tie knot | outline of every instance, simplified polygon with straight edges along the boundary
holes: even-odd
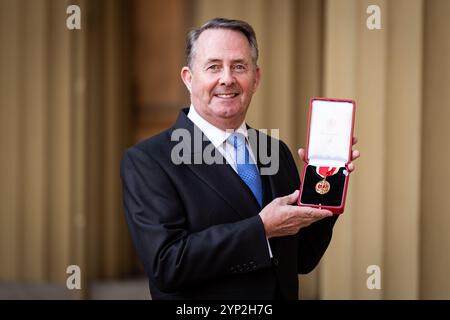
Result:
[[[234,133],[229,136],[227,140],[237,149],[238,148],[245,144],[245,138],[243,134],[234,132]]]

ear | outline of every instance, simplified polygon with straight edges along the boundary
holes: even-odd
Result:
[[[186,66],[181,69],[181,76],[182,80],[190,93],[191,93],[192,83],[192,74],[190,69]]]
[[[257,88],[258,88],[259,83],[261,78],[261,70],[259,66],[256,66],[255,75],[255,82],[253,88],[253,93],[255,93]]]

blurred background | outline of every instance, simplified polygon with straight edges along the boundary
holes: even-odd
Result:
[[[248,114],[248,123],[257,128],[280,128],[280,135],[294,154],[305,142],[309,98],[316,96],[355,99],[357,104],[355,132],[360,141],[357,146],[362,155],[350,180],[346,211],[338,220],[331,245],[319,266],[311,275],[301,276],[301,297],[305,299],[450,299],[450,124],[450,0],[241,0],[0,0],[0,299],[149,299],[146,280],[129,238],[123,214],[118,163],[125,148],[172,125],[180,109],[190,103],[179,76],[184,60],[185,35],[191,28],[217,16],[246,20],[254,26],[259,41],[262,81]],[[69,30],[66,25],[68,5],[78,5],[81,10],[81,30]],[[69,290],[66,285],[68,265],[78,265],[81,270],[81,290]],[[370,4],[381,8],[381,29],[368,30],[366,23],[372,14],[366,11]],[[368,266],[380,267],[381,289],[368,289]]]

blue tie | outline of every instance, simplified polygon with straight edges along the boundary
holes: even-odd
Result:
[[[261,178],[259,173],[257,167],[251,158],[245,142],[245,137],[241,134],[237,133],[233,133],[227,140],[234,146],[235,150],[235,158],[237,169],[238,174],[251,190],[262,208],[263,198]]]

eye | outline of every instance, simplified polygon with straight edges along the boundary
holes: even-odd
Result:
[[[214,64],[207,67],[208,72],[209,71],[214,71],[212,72],[218,71],[220,70],[220,66],[216,64]]]
[[[246,70],[246,66],[243,64],[238,64],[234,65],[233,69],[239,72],[245,71]]]

